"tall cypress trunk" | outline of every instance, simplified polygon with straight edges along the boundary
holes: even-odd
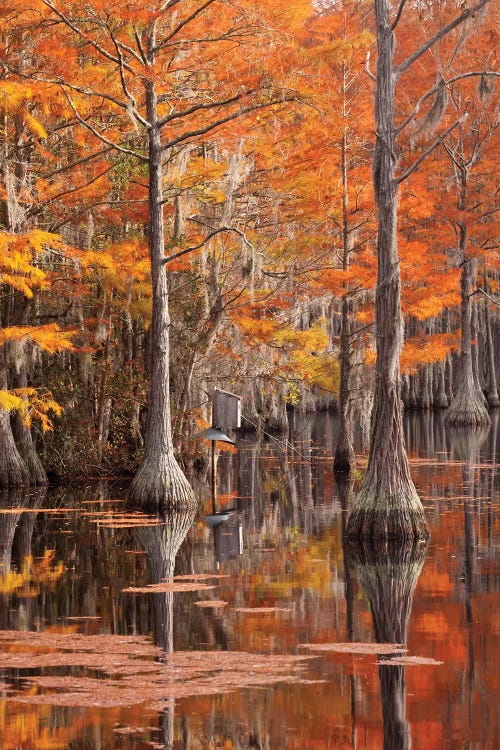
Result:
[[[450,425],[478,426],[490,424],[490,419],[488,414],[484,397],[478,386],[474,376],[472,350],[472,305],[471,301],[473,272],[471,259],[466,256],[467,231],[465,224],[460,224],[460,250],[462,259],[461,280],[461,343],[459,376],[455,395],[446,415],[446,422]],[[465,208],[465,195],[462,196],[459,206]]]
[[[394,35],[390,25],[388,0],[375,0],[378,51],[376,97],[376,142],[373,163],[374,190],[378,211],[378,232],[377,243],[378,269],[375,305],[377,357],[374,410],[372,416],[372,430],[368,466],[361,488],[354,502],[348,525],[348,535],[362,537],[395,536],[405,538],[426,537],[428,533],[423,508],[410,476],[403,431],[399,360],[403,339],[403,323],[400,300],[400,278],[397,242],[397,202],[398,184],[395,178],[395,138],[394,115],[395,76],[393,68]]]
[[[484,305],[485,333],[486,349],[487,375],[487,399],[489,407],[496,407],[500,406],[500,401],[498,393],[497,378],[495,363],[495,355],[491,325],[491,321],[489,305],[489,300],[485,296]],[[488,294],[489,291],[487,273],[483,269],[483,285],[485,293]]]
[[[11,487],[21,487],[29,484],[29,478],[28,471],[25,464],[20,455],[15,443],[11,427],[9,412],[0,407],[0,489]],[[5,352],[5,347],[0,345],[0,390],[7,390],[7,376]]]
[[[153,297],[151,335],[151,370],[144,454],[143,459],[129,491],[130,501],[144,505],[181,507],[193,505],[195,501],[193,492],[175,458],[171,429],[169,374],[170,353],[169,348],[169,317],[167,272],[164,263],[164,228],[162,174],[162,147],[159,123],[157,95],[154,81],[145,81],[146,92],[147,115],[150,126],[148,130],[149,162],[149,216],[148,239]],[[149,51],[155,50],[155,30],[153,26],[149,40]],[[151,51],[149,63],[154,64],[154,56]]]
[[[29,426],[24,423],[21,414],[15,412],[11,418],[11,427],[15,443],[19,453],[27,469],[30,485],[35,486],[42,486],[48,483],[47,475],[40,459],[36,451]],[[28,384],[28,377],[25,358],[26,358],[25,348],[28,344],[21,342],[17,343],[18,351],[15,360],[13,379],[13,387],[22,389],[26,388]]]
[[[350,320],[351,308],[348,289],[342,299],[341,314],[340,357],[340,383],[339,396],[340,430],[334,460],[334,471],[348,473],[354,466],[355,457],[353,448],[352,427],[349,407],[351,384]],[[350,250],[349,243],[348,200],[347,147],[347,137],[345,127],[342,138],[341,165],[342,173],[343,223],[343,270],[348,271]]]

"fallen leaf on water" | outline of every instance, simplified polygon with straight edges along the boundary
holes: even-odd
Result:
[[[304,679],[300,670],[312,656],[256,654],[245,652],[215,651],[183,651],[165,653],[145,637],[104,635],[56,634],[29,632],[3,631],[0,635],[0,668],[12,668],[30,672],[22,677],[22,688],[12,690],[3,699],[18,703],[65,706],[97,707],[130,706],[144,704],[146,708],[167,707],[172,699],[220,694],[242,689],[263,687],[281,682],[296,683]],[[58,674],[33,675],[33,671],[42,667],[58,667]],[[60,674],[63,667],[72,671],[69,675]]]
[[[231,578],[231,576],[223,573],[194,573],[191,575],[174,576],[173,581],[208,581],[212,578]],[[167,580],[166,578],[163,580]]]
[[[382,666],[404,665],[402,666],[411,665],[442,665],[443,661],[438,661],[428,657],[424,657],[401,655],[403,656],[395,656],[391,657],[386,660],[380,660],[376,663]]]
[[[263,614],[280,612],[285,613],[290,613],[291,610],[289,608],[277,607],[238,607],[240,608],[235,608],[234,612],[249,614]]]
[[[217,587],[216,586],[202,583],[195,583],[159,582],[161,583],[152,584],[142,587],[128,587],[122,590],[124,593],[156,593],[179,592],[185,592],[207,590],[211,590]]]
[[[403,644],[385,643],[342,643],[308,643],[298,644],[299,648],[308,649],[312,651],[319,651],[345,653],[356,654],[377,654],[404,653],[406,649]]]
[[[100,617],[102,616],[81,615],[83,616],[67,616],[62,619],[76,621],[99,620],[103,618]]]

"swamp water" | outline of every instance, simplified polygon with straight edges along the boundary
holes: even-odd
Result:
[[[214,528],[203,520],[211,508],[209,482],[196,486],[201,508],[195,514],[177,513],[162,521],[126,511],[121,487],[101,485],[2,497],[0,512],[0,750],[148,750],[213,750],[217,748],[389,750],[495,749],[499,738],[500,530],[500,421],[497,413],[490,431],[445,430],[441,413],[408,414],[405,427],[412,474],[424,504],[432,538],[427,545],[379,549],[347,545],[343,536],[349,487],[338,486],[332,475],[335,424],[327,414],[296,420],[290,441],[243,439],[239,456],[224,453],[219,459],[219,505],[236,509],[226,522]]]

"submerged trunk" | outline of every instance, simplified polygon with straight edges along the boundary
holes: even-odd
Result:
[[[446,416],[447,425],[460,426],[479,426],[491,424],[483,394],[478,385],[474,375],[472,353],[472,305],[471,301],[472,287],[472,260],[465,258],[466,238],[466,228],[462,224],[461,229],[460,245],[463,257],[461,276],[461,344],[459,376],[455,395]]]
[[[393,121],[395,81],[393,66],[394,37],[389,18],[388,0],[376,0],[378,54],[376,104],[376,144],[373,162],[374,189],[378,208],[378,235],[377,242],[378,270],[376,296],[376,332],[377,354],[374,410],[372,416],[372,431],[368,467],[360,490],[354,501],[348,525],[348,536],[379,537],[395,536],[403,538],[427,537],[427,532],[423,508],[410,476],[403,432],[399,361],[403,338],[403,323],[400,300],[400,279],[397,243],[397,200],[398,184],[395,178],[395,130]]]
[[[175,457],[171,429],[170,391],[169,386],[169,318],[167,273],[164,264],[164,229],[162,179],[162,149],[157,108],[157,99],[154,82],[146,81],[146,93],[148,117],[151,126],[149,130],[149,245],[153,299],[151,338],[151,370],[144,456],[130,489],[129,495],[131,502],[143,505],[180,507],[193,505],[195,501],[193,492]],[[153,33],[149,44],[154,49]]]

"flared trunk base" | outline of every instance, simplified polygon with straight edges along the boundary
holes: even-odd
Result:
[[[128,499],[131,504],[156,510],[190,508],[196,505],[194,493],[188,481],[174,457],[166,455],[160,458],[152,457],[144,460],[133,480],[128,495]]]
[[[486,406],[486,402],[481,392],[471,393],[461,389],[456,395],[451,404],[445,418],[446,423],[451,426],[469,426],[473,427],[488,426],[491,422]]]
[[[381,497],[372,491],[362,489],[356,498],[347,524],[347,537],[355,539],[397,539],[404,543],[413,543],[417,540],[426,540],[429,536],[423,508],[414,488],[410,488],[406,491],[402,491],[397,495]]]
[[[10,426],[9,417],[5,412],[0,413],[0,489],[6,489],[12,487],[21,487],[28,486],[30,482],[27,468],[18,451],[15,445]]]

